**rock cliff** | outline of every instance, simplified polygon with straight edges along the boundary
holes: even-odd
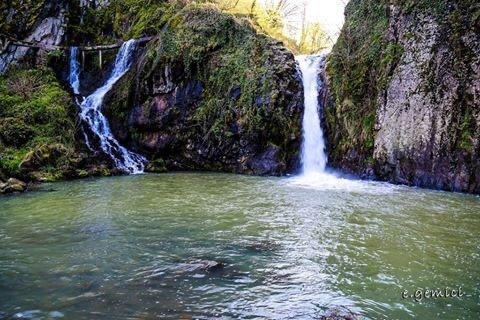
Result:
[[[293,171],[297,165],[300,142],[300,128],[303,103],[301,81],[293,55],[279,42],[256,33],[247,23],[213,9],[192,6],[182,10],[165,25],[162,32],[139,55],[138,62],[105,102],[105,110],[115,134],[129,147],[149,157],[152,161],[149,170],[209,170],[264,175],[278,175]]]
[[[67,1],[46,0],[42,1],[11,1],[3,2],[0,6],[0,16],[3,20],[0,23],[0,37],[2,40],[0,56],[0,74],[2,74],[11,63],[14,63],[31,58],[30,64],[34,67],[38,58],[46,55],[46,51],[23,46],[17,46],[12,43],[17,40],[21,40],[27,43],[41,43],[45,45],[58,45],[62,42],[66,29],[67,16],[66,11],[68,7]]]
[[[449,190],[480,193],[480,7],[477,1],[386,1],[352,0],[346,8],[346,22],[339,40],[332,52],[327,70],[331,94],[325,97],[326,108],[324,116],[329,144],[330,164],[367,177],[374,177],[398,183]]]

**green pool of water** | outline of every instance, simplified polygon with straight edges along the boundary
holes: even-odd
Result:
[[[370,319],[478,319],[480,311],[480,198],[475,196],[422,190],[376,183],[338,181],[315,187],[302,185],[290,178],[267,178],[205,173],[176,173],[170,174],[117,177],[58,183],[43,186],[54,190],[0,198],[0,318],[16,318],[48,319],[62,316],[67,319],[315,319],[326,313],[351,311]],[[446,289],[461,289],[461,297],[432,298],[415,294],[416,289]]]

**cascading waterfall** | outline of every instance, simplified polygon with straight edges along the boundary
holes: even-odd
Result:
[[[102,86],[78,103],[81,111],[80,116],[83,121],[88,124],[89,128],[99,139],[101,148],[114,162],[116,167],[126,172],[133,174],[142,173],[144,169],[145,158],[140,155],[129,151],[118,142],[111,132],[108,121],[101,111],[105,94],[110,91],[113,86],[129,69],[132,63],[131,58],[136,46],[135,40],[130,40],[122,44],[116,57],[112,73]],[[74,92],[78,95],[80,86],[79,77],[80,69],[78,59],[78,48],[72,48],[70,52],[70,73],[69,80]],[[91,145],[86,136],[87,141],[87,145]]]
[[[302,174],[305,175],[324,173],[326,168],[327,160],[325,149],[325,144],[322,130],[320,126],[320,120],[319,115],[320,109],[318,97],[322,84],[319,79],[320,68],[324,67],[326,55],[315,55],[311,56],[298,56],[297,60],[299,64],[302,75],[304,90],[304,112],[302,128],[303,139],[301,151]]]

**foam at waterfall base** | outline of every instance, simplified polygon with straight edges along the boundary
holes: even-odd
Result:
[[[348,192],[353,192],[375,194],[382,194],[391,193],[400,188],[404,188],[405,187],[393,185],[383,182],[373,181],[357,180],[343,177],[339,174],[334,172],[328,172],[310,171],[312,172],[302,173],[293,177],[287,178],[287,183],[294,186],[304,187],[305,188],[319,190],[336,190]]]

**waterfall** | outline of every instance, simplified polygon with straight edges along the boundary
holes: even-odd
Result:
[[[111,75],[109,77],[102,86],[78,103],[80,108],[80,117],[88,125],[90,130],[99,138],[101,148],[114,162],[116,167],[126,172],[134,174],[143,172],[146,159],[140,155],[129,151],[118,142],[111,132],[108,122],[101,110],[103,103],[104,96],[110,91],[113,86],[129,69],[132,63],[131,58],[136,46],[135,40],[130,40],[122,44],[117,54]],[[78,50],[73,47],[70,52],[70,73],[69,80],[75,94],[79,91],[79,75]],[[86,136],[87,145],[91,145]]]
[[[79,79],[80,69],[80,64],[78,61],[78,48],[76,47],[71,47],[70,50],[70,61],[69,68],[70,66],[69,78],[69,82],[73,90],[74,94],[78,95],[80,92],[80,83]]]
[[[362,182],[344,178],[340,173],[326,170],[327,158],[325,147],[325,142],[321,126],[320,115],[323,107],[319,102],[319,97],[324,85],[319,76],[325,67],[326,55],[301,56],[297,56],[296,59],[300,68],[304,90],[304,114],[302,124],[302,131],[301,162],[302,168],[300,174],[288,179],[290,183],[294,185],[322,190],[337,190],[357,192],[360,190],[369,190],[369,185]]]
[[[322,130],[320,124],[320,108],[318,96],[323,84],[321,82],[319,78],[319,74],[325,63],[326,55],[316,55],[312,56],[298,56],[297,61],[301,69],[304,91],[304,113],[302,127],[302,132],[303,138],[301,150],[302,175],[307,175],[317,173],[324,173],[326,168],[327,160],[325,149],[325,143]]]

